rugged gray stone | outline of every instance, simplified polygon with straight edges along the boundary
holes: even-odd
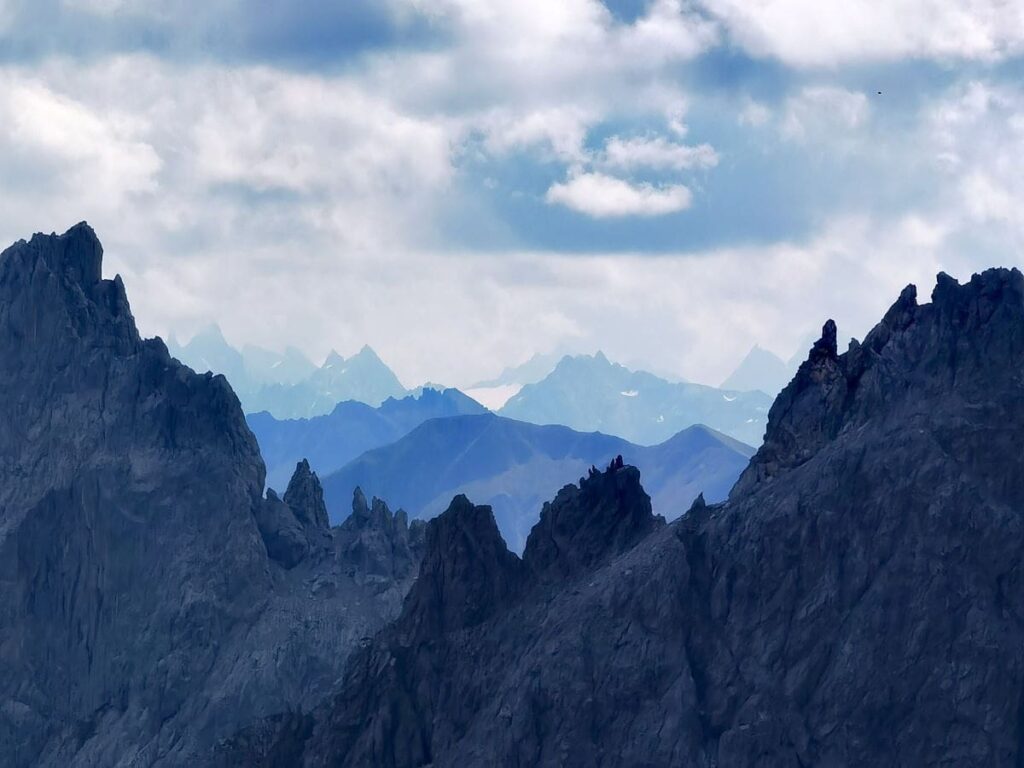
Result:
[[[561,581],[592,568],[610,556],[626,551],[660,525],[664,525],[664,519],[652,515],[651,500],[640,485],[640,473],[635,467],[625,466],[619,455],[603,473],[592,467],[587,478],[580,478],[579,485],[568,485],[561,490],[553,501],[544,505],[540,518],[528,537],[524,557],[534,574],[543,579]]]
[[[413,572],[407,559],[386,585],[368,589],[355,579],[334,535],[327,531],[319,481],[301,465],[283,501],[272,494],[263,499],[264,468],[234,394],[222,376],[198,375],[171,358],[160,339],[143,340],[138,335],[121,280],[101,278],[102,247],[91,229],[82,223],[60,237],[38,235],[0,253],[0,495],[0,765],[9,766],[180,766],[202,764],[217,741],[274,712],[312,707],[330,691],[350,650],[396,613]]]
[[[632,547],[558,582],[526,585],[513,600],[502,590],[491,607],[477,606],[478,622],[412,622],[412,596],[398,622],[351,657],[344,682],[334,700],[272,741],[294,765],[387,766],[838,766],[895,765],[1018,766],[1024,761],[1024,584],[1022,578],[1024,491],[1024,279],[1018,271],[990,270],[961,285],[941,274],[930,304],[918,305],[911,287],[863,342],[838,355],[832,323],[772,409],[765,442],[726,503],[708,506],[700,498],[678,522],[654,530]],[[434,591],[436,612],[457,611],[468,586],[456,580],[488,578],[486,572],[467,566]],[[448,554],[431,550],[425,557],[461,562],[473,524],[466,521],[463,533],[430,540],[453,544]],[[248,764],[260,764],[267,750],[247,754]]]

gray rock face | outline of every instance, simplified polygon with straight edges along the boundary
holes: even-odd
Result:
[[[337,530],[339,545],[346,559],[358,573],[364,576],[382,577],[389,580],[405,578],[415,567],[422,553],[422,536],[411,534],[407,516],[401,509],[393,515],[385,502],[375,497],[369,505],[361,489],[356,488],[353,495],[352,514]],[[323,507],[322,493],[319,506]]]
[[[102,248],[92,230],[82,223],[61,236],[35,236],[0,253],[0,488],[0,764],[7,766],[171,766],[200,764],[218,740],[281,709],[310,708],[326,695],[352,647],[396,613],[412,573],[396,571],[387,589],[368,590],[354,578],[333,534],[327,529],[319,481],[301,465],[283,499],[262,496],[264,468],[236,398],[222,376],[197,375],[170,357],[162,341],[139,338],[121,280],[101,279]]]
[[[308,461],[304,459],[297,464],[293,477],[288,485],[283,498],[284,502],[295,512],[296,517],[304,528],[320,531],[325,531],[330,528],[325,504],[323,491],[318,478],[311,470]]]
[[[652,515],[651,500],[640,485],[640,472],[634,467],[624,466],[621,455],[613,461],[606,472],[599,472],[592,467],[587,478],[581,478],[579,485],[569,485],[562,489],[553,501],[544,505],[540,519],[531,532],[524,551],[524,560],[528,562],[533,572],[542,579],[560,581],[592,568],[610,555],[626,551],[665,521]]]
[[[837,355],[833,323],[772,408],[766,441],[726,503],[708,506],[700,498],[679,522],[655,529],[634,546],[560,581],[527,587],[518,599],[501,598],[474,626],[409,624],[411,599],[399,621],[352,657],[340,693],[299,729],[282,729],[274,742],[296,765],[467,766],[800,766],[922,765],[1017,766],[1024,758],[1024,595],[1020,554],[1024,545],[1024,462],[1020,449],[1024,423],[1024,279],[1018,271],[990,270],[963,285],[941,275],[930,304],[920,306],[909,288],[864,341]],[[464,592],[449,581],[434,593],[438,612]],[[452,536],[448,556],[462,562],[459,536]],[[480,570],[468,567],[451,578],[480,578]]]

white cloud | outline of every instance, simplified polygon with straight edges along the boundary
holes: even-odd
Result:
[[[936,168],[947,180],[946,219],[963,227],[969,226],[965,218],[978,225],[991,238],[1001,239],[1006,250],[1018,250],[1024,246],[1024,118],[1024,88],[974,81],[956,89],[933,105],[926,114],[925,146],[934,155]]]
[[[772,118],[772,112],[767,106],[759,102],[748,99],[741,109],[738,119],[738,124],[753,127],[759,127],[766,124]]]
[[[584,146],[589,127],[596,120],[595,115],[574,106],[556,107],[537,109],[521,115],[510,109],[496,109],[475,121],[479,126],[485,137],[484,145],[491,154],[502,155],[512,150],[541,149],[566,162],[580,162],[585,155]]]
[[[188,331],[216,318],[232,340],[278,346],[298,342],[313,356],[372,343],[409,383],[430,379],[459,384],[496,372],[506,363],[565,345],[586,351],[602,346],[614,357],[656,361],[692,380],[719,381],[753,341],[788,350],[831,315],[853,333],[863,333],[909,279],[927,291],[936,268],[962,275],[990,260],[990,251],[954,250],[956,239],[991,231],[1008,252],[1023,241],[1024,99],[1019,88],[977,83],[948,94],[926,112],[923,124],[879,147],[864,139],[878,121],[865,94],[838,88],[825,70],[780,105],[739,102],[724,94],[693,125],[724,121],[768,126],[824,155],[857,136],[869,160],[890,153],[895,174],[926,166],[939,182],[941,201],[931,209],[877,216],[822,209],[820,230],[782,242],[669,254],[464,253],[444,247],[435,228],[459,183],[465,152],[502,157],[526,151],[563,167],[566,179],[547,190],[546,201],[597,218],[662,215],[689,208],[692,196],[683,173],[713,166],[719,153],[696,135],[684,143],[687,111],[708,106],[683,92],[679,66],[716,43],[722,26],[691,15],[681,3],[658,0],[635,24],[621,24],[597,1],[432,0],[428,8],[444,26],[444,46],[370,53],[355,66],[323,75],[212,61],[191,65],[145,57],[46,60],[32,67],[0,66],[0,241],[89,219],[108,247],[107,272],[122,271],[144,332]],[[980,52],[1010,50],[1011,23],[988,43],[955,41],[933,45],[934,30],[877,31],[881,39],[864,42],[869,25],[845,27],[809,5],[808,17],[823,25],[820,37],[797,12],[757,32],[784,2],[722,3],[720,17],[749,49],[803,66],[936,53],[962,43]],[[499,170],[484,167],[498,195],[515,191]],[[720,145],[741,181],[747,155]],[[862,13],[863,6],[825,3],[833,16]],[[647,169],[676,180],[657,186],[640,180]],[[608,126],[624,133],[598,144]]]
[[[893,0],[886,2],[871,0],[702,0],[702,6],[724,25],[733,41],[756,56],[770,56],[799,67],[814,67],[872,61],[890,61],[907,58],[995,60],[1020,52],[1024,46],[1024,5],[1004,0]]]
[[[870,110],[866,94],[832,86],[809,86],[790,97],[785,102],[781,128],[783,135],[791,139],[802,139],[811,134],[825,135],[831,139],[839,138],[859,128],[867,121]]]
[[[656,186],[649,184],[633,184],[624,180],[599,173],[579,173],[564,183],[557,183],[551,186],[546,194],[546,202],[562,205],[595,218],[603,218],[627,216],[657,216],[684,210],[690,206],[693,196],[688,188],[679,184]]]
[[[60,168],[59,172],[51,177],[58,189],[67,193],[94,196],[109,208],[120,206],[130,194],[155,191],[162,162],[154,147],[145,140],[146,121],[116,108],[99,109],[54,91],[45,84],[29,77],[14,77],[0,75],[0,117],[6,129],[0,140],[0,152]]]
[[[677,144],[659,136],[651,136],[635,138],[624,138],[614,135],[606,143],[601,163],[609,167],[622,170],[642,168],[677,171],[713,168],[718,162],[718,154],[709,144],[691,145]]]

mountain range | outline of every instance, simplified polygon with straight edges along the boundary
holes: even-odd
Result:
[[[297,349],[291,347],[280,353],[253,346],[245,346],[240,353],[228,343],[217,326],[213,325],[200,332],[183,346],[172,339],[167,345],[171,354],[197,371],[211,371],[225,376],[238,396],[246,413],[268,412],[280,419],[306,418],[329,414],[339,402],[352,400],[376,407],[389,398],[403,398],[408,392],[393,373],[368,345],[347,359],[332,350],[320,367],[316,367]]]
[[[579,431],[598,431],[619,436],[643,446],[661,443],[688,426],[703,424],[749,445],[760,445],[771,400],[765,393],[731,391],[685,382],[671,382],[642,371],[633,371],[610,361],[599,351],[596,355],[565,356],[547,377],[536,383],[523,386],[499,411],[502,416],[538,424],[563,424]]]
[[[1024,525],[1024,457],[1024,276],[1018,270],[990,269],[962,284],[940,273],[928,304],[909,285],[866,337],[841,354],[831,320],[771,407],[762,443],[724,500],[710,504],[700,494],[674,522],[655,514],[640,469],[619,458],[587,471],[544,504],[519,557],[503,540],[492,508],[459,495],[426,524],[356,492],[344,523],[331,527],[319,478],[306,461],[299,461],[283,494],[264,490],[265,465],[226,377],[196,373],[171,356],[161,340],[139,337],[121,278],[103,279],[101,243],[83,223],[60,235],[37,235],[0,252],[0,685],[0,764],[11,768],[357,766],[396,768],[466,766],[1012,766],[1024,763]]]
[[[554,369],[561,357],[555,354],[541,354],[537,353],[523,363],[516,366],[508,366],[495,378],[479,381],[466,389],[467,394],[495,411],[499,409],[526,384],[534,383],[543,379]]]
[[[486,409],[456,389],[438,390],[424,387],[418,395],[410,395],[401,399],[390,398],[376,408],[354,400],[340,402],[329,414],[306,419],[279,420],[266,411],[247,415],[247,423],[257,439],[266,468],[268,486],[279,488],[286,484],[297,462],[306,458],[321,477],[334,472],[364,452],[396,441],[427,420],[441,417],[487,413]]]
[[[234,740],[223,749],[227,764],[289,764],[309,766],[664,765],[750,766],[1019,765],[1024,757],[1024,597],[1022,564],[1024,488],[1020,443],[1024,419],[1024,278],[1017,270],[989,270],[963,285],[941,273],[929,304],[919,304],[910,285],[865,339],[839,355],[832,321],[771,408],[765,440],[724,503],[709,506],[701,497],[672,525],[653,515],[636,469],[617,462],[562,490],[543,510],[520,559],[505,548],[490,509],[458,496],[444,513],[427,524],[422,567],[397,619],[351,656],[335,694],[314,711],[260,725],[261,742]]]
[[[671,520],[679,516],[699,492],[716,501],[724,498],[753,453],[753,449],[703,426],[691,426],[658,446],[644,447],[602,433],[581,433],[560,425],[538,426],[489,414],[427,420],[398,441],[365,453],[323,479],[326,504],[333,521],[345,518],[355,488],[385,499],[417,518],[430,518],[442,512],[454,496],[461,493],[493,508],[500,531],[513,550],[521,551],[544,503],[568,483],[619,455],[639,467],[657,510]]]

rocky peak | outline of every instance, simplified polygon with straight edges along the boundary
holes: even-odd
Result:
[[[625,465],[619,455],[603,472],[591,467],[588,477],[580,479],[579,485],[566,485],[552,501],[544,504],[539,521],[528,536],[523,558],[532,573],[543,579],[563,579],[590,568],[608,558],[626,551],[664,522],[663,518],[653,515],[650,498],[641,486],[639,469]]]
[[[0,341],[8,347],[9,359],[40,358],[57,365],[81,351],[81,346],[69,345],[67,335],[70,330],[77,338],[127,354],[134,352],[140,343],[121,279],[105,280],[101,279],[102,248],[92,229],[82,222],[62,235],[35,234],[28,242],[21,240],[0,253],[0,281],[4,289],[4,304],[0,311],[8,331]]]
[[[326,368],[329,366],[341,365],[345,363],[345,359],[334,349],[332,348],[325,359],[322,368]]]
[[[847,353],[836,355],[835,324],[830,320],[791,383],[781,393],[770,410],[765,441],[734,488],[732,496],[748,492],[757,483],[768,481],[811,458],[840,434],[871,419],[878,421],[915,405],[907,401],[908,393],[915,390],[918,406],[928,401],[926,395],[948,399],[951,395],[940,390],[951,381],[961,381],[955,396],[964,397],[967,387],[1010,392],[1014,373],[998,361],[1015,357],[1024,343],[1024,278],[1017,269],[989,269],[962,285],[944,273],[938,274],[931,304],[918,305],[916,286],[908,285],[861,345],[853,341]]]
[[[352,512],[349,518],[342,524],[343,528],[350,530],[378,530],[390,535],[396,528],[407,528],[407,516],[401,509],[398,514],[393,515],[384,500],[374,497],[369,503],[361,488],[357,486],[353,491]]]
[[[40,257],[55,273],[64,275],[70,280],[87,290],[101,281],[101,270],[103,250],[99,240],[94,231],[86,222],[80,222],[61,236],[37,234],[33,236],[27,246],[30,251],[36,251]]]
[[[283,500],[294,512],[301,525],[325,531],[329,528],[329,521],[324,500],[322,487],[317,476],[311,469],[308,460],[304,459],[297,464],[296,469],[284,495]]]
[[[463,494],[455,497],[446,511],[427,523],[424,555],[418,578],[408,595],[400,622],[402,629],[424,639],[480,624],[517,597],[525,583],[525,571],[519,558],[508,550],[499,532],[491,507],[473,505]]]
[[[401,579],[412,569],[419,558],[419,547],[411,542],[408,516],[402,509],[393,515],[385,501],[374,497],[369,504],[361,488],[356,487],[353,493],[352,514],[336,529],[342,540],[341,549],[347,562],[351,563],[363,575]]]

